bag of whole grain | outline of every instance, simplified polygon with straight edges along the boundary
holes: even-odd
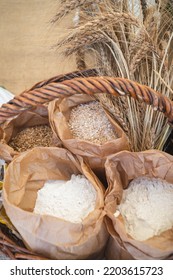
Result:
[[[82,158],[75,158],[69,151],[65,149],[53,147],[48,148],[38,147],[21,154],[10,163],[6,171],[3,190],[3,204],[7,214],[11,221],[22,237],[25,244],[32,251],[52,259],[94,259],[103,257],[105,246],[108,238],[108,234],[104,222],[104,189],[102,185],[90,168],[83,162]]]
[[[129,146],[127,137],[123,130],[120,127],[101,106],[100,103],[90,96],[83,94],[76,94],[63,100],[55,100],[49,104],[48,111],[49,109],[49,116],[52,129],[61,140],[64,146],[74,154],[82,156],[87,161],[94,172],[101,180],[105,181],[104,164],[107,156],[123,150],[129,150]]]
[[[173,259],[173,157],[163,152],[155,150],[141,152],[129,152],[125,151],[109,157],[105,164],[106,174],[109,185],[105,195],[105,210],[107,214],[106,221],[107,228],[111,236],[106,251],[106,258],[111,259]]]
[[[37,146],[61,146],[60,141],[53,133],[49,124],[48,114],[48,110],[46,106],[37,106],[37,107],[23,112],[18,115],[13,117],[4,123],[0,128],[0,157],[6,161],[6,162],[10,162],[14,156],[20,153]]]

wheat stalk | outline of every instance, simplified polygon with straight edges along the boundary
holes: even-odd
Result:
[[[63,40],[59,42],[58,46],[63,46],[66,55],[79,52],[80,57],[87,56],[87,54],[92,55],[95,67],[100,69],[100,75],[104,75],[119,76],[134,79],[142,84],[145,84],[166,95],[173,98],[173,71],[172,66],[173,52],[171,48],[173,44],[171,14],[166,8],[168,1],[161,1],[152,7],[146,1],[138,0],[138,4],[141,8],[143,16],[143,20],[130,11],[136,10],[131,5],[126,0],[122,1],[104,0],[97,4],[97,10],[91,5],[87,7],[82,1],[75,1],[81,3],[80,21],[77,27],[73,28],[70,34]],[[156,112],[150,107],[142,103],[139,103],[129,98],[125,99],[120,98],[115,99],[104,94],[96,97],[109,111],[115,119],[123,128],[129,138],[132,151],[139,151],[152,148],[163,149],[164,144],[170,133],[166,119],[160,113]],[[65,1],[66,4],[70,1]]]
[[[142,10],[143,16],[143,21],[145,21],[147,12],[147,1],[145,0],[140,0]]]
[[[134,73],[136,70],[142,59],[146,56],[148,55],[146,54],[150,51],[152,51],[150,44],[147,44],[146,41],[144,46],[144,43],[133,57],[130,62],[130,66],[129,67],[131,74],[135,74]]]
[[[132,24],[136,26],[140,25],[139,21],[134,17],[131,15],[123,13],[110,13],[104,15],[98,16],[94,19],[93,19],[86,23],[78,27],[74,28],[70,35],[66,38],[58,43],[56,46],[59,47],[66,46],[66,50],[65,53],[66,55],[70,55],[75,52],[82,47],[82,48],[93,44],[97,42],[103,41],[107,41],[105,35],[102,33],[111,33],[112,28],[116,25],[124,22],[128,22],[128,24]]]
[[[140,47],[142,45],[147,43],[148,44],[154,45],[153,44],[153,43],[150,36],[145,27],[146,26],[141,26],[141,28],[139,29],[137,34],[133,34],[133,38],[131,35],[131,38],[129,46],[129,53],[131,58],[132,58],[134,54],[135,55],[137,51]]]
[[[57,14],[54,17],[51,21],[53,23],[57,22],[57,21],[79,7],[81,7],[85,5],[89,5],[93,4],[93,1],[91,0],[64,0],[66,1],[61,1],[61,7]],[[95,0],[94,3],[96,4],[101,2],[101,0]]]
[[[78,70],[82,70],[86,69],[85,59],[84,54],[84,50],[83,52],[80,48],[76,54],[76,62],[77,68]]]
[[[125,111],[121,110],[120,111],[120,106],[118,106],[118,101],[116,100],[111,96],[105,93],[101,93],[103,94],[95,94],[95,98],[102,104],[102,106],[110,112],[118,123],[127,134],[128,132],[128,127],[125,121],[124,115]]]

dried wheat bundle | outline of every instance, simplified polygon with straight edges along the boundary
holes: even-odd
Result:
[[[76,1],[72,4],[73,1],[66,1],[62,2],[63,15],[70,11],[77,13],[77,24],[72,24],[73,26],[69,34],[57,43],[58,47],[63,47],[63,52],[67,55],[75,54],[79,69],[90,66],[87,58],[92,57],[92,66],[99,69],[98,71],[100,75],[117,76],[134,80],[150,87],[173,99],[173,4],[171,0],[150,1],[142,0],[136,0],[132,1],[124,0],[104,0],[100,1]],[[110,112],[123,128],[126,132],[130,141],[132,151],[139,151],[154,148],[162,150],[167,139],[171,131],[167,124],[167,120],[162,115],[146,105],[135,101],[130,98],[122,98],[116,99],[105,94],[95,96]],[[71,4],[70,8],[66,9],[70,2]],[[60,19],[59,15],[56,19]]]
[[[111,34],[111,31],[117,24],[126,23],[138,26],[140,25],[138,20],[136,18],[129,14],[112,12],[113,13],[109,13],[102,15],[96,16],[95,18],[89,17],[87,22],[82,25],[77,27],[70,31],[70,35],[66,38],[60,42],[58,43],[58,47],[66,46],[65,55],[69,55],[79,50],[83,47],[85,46],[86,47],[97,42],[108,41],[110,40],[105,36],[104,32],[107,32],[107,34]]]

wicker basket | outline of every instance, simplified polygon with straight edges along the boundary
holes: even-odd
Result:
[[[126,79],[115,77],[98,77],[95,69],[91,69],[80,72],[75,72],[64,75],[60,75],[36,84],[32,88],[27,91],[25,91],[6,104],[3,104],[0,110],[0,124],[2,124],[9,118],[19,114],[20,112],[44,103],[48,103],[61,95],[64,97],[77,93],[83,93],[91,95],[98,93],[108,93],[114,96],[129,96],[140,102],[143,102],[152,106],[154,110],[157,110],[163,113],[168,120],[169,124],[173,127],[173,102],[168,98],[148,87]],[[12,238],[14,237],[4,225],[0,224],[0,251],[4,252],[11,259],[45,259],[44,257],[35,255],[27,249],[25,247],[18,238]]]
[[[76,72],[58,76],[48,80],[38,83],[29,90],[22,93],[18,96],[16,96],[10,101],[6,104],[3,104],[0,110],[0,125],[4,122],[9,118],[20,113],[22,111],[35,106],[41,104],[47,103],[60,96],[66,97],[76,93],[83,93],[91,95],[98,93],[106,93],[111,94],[114,96],[129,96],[139,101],[153,106],[153,109],[162,112],[168,119],[170,125],[173,125],[173,103],[170,99],[165,96],[146,86],[142,85],[130,80],[116,77],[98,77],[95,70],[86,70],[82,72]]]
[[[0,255],[2,255],[2,260],[4,254],[4,259],[6,259],[6,257],[12,260],[20,259],[37,260],[44,260],[48,259],[44,257],[36,254],[32,252],[27,249],[26,248],[21,239],[14,234],[8,227],[3,224],[0,223]]]

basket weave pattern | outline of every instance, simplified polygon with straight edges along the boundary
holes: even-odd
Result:
[[[147,104],[153,106],[154,110],[157,110],[163,113],[167,117],[170,124],[173,124],[173,103],[170,99],[163,95],[148,87],[127,79],[115,77],[103,77],[93,76],[97,74],[91,70],[82,74],[78,74],[81,72],[76,72],[76,74],[61,75],[48,80],[37,84],[29,90],[24,92],[7,103],[2,105],[0,109],[0,124],[7,120],[9,118],[20,113],[21,111],[26,110],[32,107],[49,102],[61,96],[66,97],[76,93],[83,93],[91,95],[98,93],[107,93],[117,97],[120,96],[129,96],[139,101]]]
[[[15,241],[8,237],[7,234],[3,233],[1,229],[0,230],[0,251],[1,251],[12,260],[18,259],[39,260],[46,260],[46,258],[38,255],[32,252],[25,248],[26,247],[22,244],[18,244],[17,239],[17,238],[15,238],[16,240]]]

